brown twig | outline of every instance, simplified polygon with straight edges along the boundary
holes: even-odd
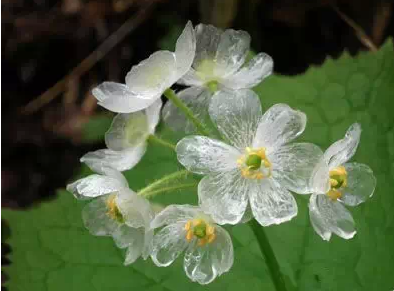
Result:
[[[21,114],[30,114],[35,112],[58,96],[64,89],[71,78],[79,78],[88,71],[110,51],[118,44],[132,31],[136,28],[143,22],[152,10],[154,1],[152,1],[140,9],[136,16],[130,18],[117,30],[113,33],[95,50],[88,56],[66,76],[45,92],[22,108],[21,109]]]
[[[332,6],[332,7],[340,17],[343,20],[354,30],[356,35],[361,42],[363,44],[370,50],[374,52],[376,52],[378,49],[371,39],[364,31],[362,27],[361,27],[354,21],[342,12],[341,12],[337,6],[333,5]]]
[[[383,39],[385,30],[388,25],[390,21],[391,13],[393,4],[389,2],[383,1],[377,6],[376,13],[375,13],[373,26],[372,31],[372,38],[375,44],[381,44]]]

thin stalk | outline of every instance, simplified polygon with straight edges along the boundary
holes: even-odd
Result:
[[[266,260],[267,265],[272,279],[275,286],[276,291],[287,291],[286,287],[285,282],[280,271],[280,268],[274,252],[271,246],[263,227],[254,219],[249,222],[249,224],[256,237],[261,251]]]
[[[169,182],[173,180],[178,180],[179,178],[183,178],[187,176],[189,172],[186,170],[181,170],[165,176],[158,180],[154,182],[142,189],[138,192],[138,195],[144,196],[146,195],[157,187],[162,186]]]
[[[150,142],[158,144],[171,149],[175,151],[176,146],[173,144],[154,135],[149,135],[148,138],[148,142]]]
[[[188,184],[175,185],[173,186],[163,187],[157,190],[153,190],[149,192],[145,192],[144,195],[145,198],[150,198],[158,194],[170,191],[179,190],[194,187],[198,185],[197,183],[186,183]]]
[[[201,122],[195,117],[193,113],[176,94],[173,90],[169,89],[167,89],[164,93],[164,94],[170,101],[174,103],[174,105],[178,107],[185,115],[195,126],[199,132],[199,133],[203,135],[208,136],[209,134]]]

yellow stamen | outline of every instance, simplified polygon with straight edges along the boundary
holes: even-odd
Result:
[[[186,236],[187,241],[190,242],[193,238],[194,235],[192,230],[188,230]]]
[[[184,226],[184,228],[186,231],[186,235],[185,237],[188,242],[190,242],[195,238],[198,240],[197,243],[198,246],[203,246],[207,244],[207,243],[211,243],[216,239],[215,228],[214,226],[208,223],[204,220],[204,219],[198,218],[187,221]]]
[[[327,195],[331,200],[335,201],[341,198],[342,196],[342,192],[343,188],[347,186],[347,172],[344,166],[339,166],[329,171],[329,175],[330,189],[327,193]]]
[[[189,221],[185,224],[184,229],[187,231],[189,231],[191,227],[191,221]]]
[[[267,158],[266,154],[266,150],[264,147],[253,149],[250,147],[245,147],[245,154],[237,159],[237,163],[240,169],[241,174],[244,178],[253,179],[262,179],[271,176],[271,169],[272,165]]]
[[[336,201],[336,200],[341,198],[342,197],[342,193],[340,191],[333,189],[332,189],[327,192],[328,197],[332,200],[335,201]]]

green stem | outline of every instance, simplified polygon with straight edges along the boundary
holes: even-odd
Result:
[[[176,146],[173,144],[158,137],[154,135],[149,135],[148,137],[148,141],[154,143],[164,146],[173,150],[175,150]]]
[[[186,184],[182,184],[173,186],[163,187],[157,190],[153,190],[149,192],[145,192],[144,195],[145,198],[150,198],[158,194],[170,191],[179,190],[183,189],[188,188],[194,187],[198,185],[197,183],[188,183]]]
[[[164,93],[164,94],[170,101],[174,103],[174,105],[178,107],[185,115],[195,126],[199,132],[203,135],[208,136],[209,134],[201,122],[195,117],[193,113],[176,94],[173,90],[169,89],[167,89]]]
[[[157,187],[160,186],[162,186],[167,183],[173,180],[176,180],[180,178],[185,178],[189,173],[189,171],[185,170],[181,170],[165,176],[158,180],[154,182],[142,189],[138,192],[138,195],[144,196],[146,195]]]
[[[263,228],[257,221],[253,219],[249,224],[257,239],[260,249],[264,256],[272,279],[275,286],[276,291],[287,291],[286,287],[285,282],[280,271],[280,268],[274,252],[269,242],[269,240]]]

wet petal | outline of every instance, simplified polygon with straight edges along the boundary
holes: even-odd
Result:
[[[211,25],[200,24],[195,27],[196,39],[196,53],[193,65],[194,70],[195,68],[197,71],[201,64],[205,60],[214,60],[220,40],[221,35],[223,31]]]
[[[196,48],[196,39],[195,32],[193,28],[192,24],[189,20],[182,33],[179,37],[176,44],[175,54],[177,70],[177,75],[176,79],[180,78],[188,72],[193,62],[195,54]]]
[[[324,195],[311,195],[309,206],[310,219],[315,230],[323,239],[328,241],[330,239],[331,233],[334,233],[341,237],[345,239],[349,239],[354,236],[356,232],[355,227],[355,223],[349,211],[338,201],[332,201],[328,196],[323,194]]]
[[[134,240],[133,243],[128,246],[126,253],[124,264],[126,266],[131,264],[135,262],[142,254],[144,246],[144,241],[142,240]]]
[[[187,169],[192,172],[200,174],[217,173],[231,170],[237,167],[237,159],[240,155],[240,152],[236,149],[220,141],[203,136],[188,136],[179,141],[176,147],[178,161]]]
[[[252,145],[252,142],[262,115],[262,112],[259,98],[252,90],[240,90],[238,91],[218,91],[212,98],[209,110],[210,117],[224,137],[236,147],[241,150]]]
[[[199,215],[200,211],[199,207],[190,205],[172,205],[168,206],[155,216],[151,223],[151,229],[162,227],[160,226],[171,224],[180,223],[184,223],[198,215]]]
[[[130,227],[125,224],[119,224],[119,227],[116,228],[112,234],[113,239],[117,247],[123,249],[135,244],[137,247],[142,244],[143,246],[144,233],[145,233],[143,228],[136,228]]]
[[[159,99],[155,101],[152,105],[147,108],[146,107],[145,113],[147,117],[149,132],[149,134],[154,134],[155,132],[156,127],[158,124],[160,120],[160,111],[162,107],[163,103],[161,99],[159,97]]]
[[[272,58],[268,55],[264,53],[259,53],[243,67],[239,71],[234,74],[229,76],[225,79],[220,82],[228,88],[234,89],[238,90],[239,89],[251,88],[259,84],[262,80],[271,75],[273,68],[273,62]]]
[[[219,224],[236,224],[241,220],[243,216],[248,203],[247,196],[251,190],[249,181],[241,176],[240,170],[237,168],[231,171],[223,173],[213,174],[204,177],[200,182],[198,188],[199,203],[202,210],[210,214],[215,222]]]
[[[260,121],[253,143],[253,147],[266,147],[268,152],[272,152],[280,146],[285,144],[291,141],[300,135],[304,131],[306,124],[306,115],[302,112],[294,110],[285,104],[276,104],[267,110]]]
[[[347,179],[347,186],[343,191],[343,196],[339,199],[347,205],[352,206],[356,206],[365,201],[373,195],[376,185],[376,178],[375,178],[372,170],[368,166],[364,164],[354,163],[345,163],[344,166],[348,174]]]
[[[203,246],[198,246],[195,244],[190,244],[188,249],[185,254],[184,261],[184,269],[188,277],[193,281],[203,285],[211,283],[216,277],[228,271],[233,264],[233,248],[231,238],[226,230],[218,226],[215,227],[216,233],[216,238],[214,241]]]
[[[182,85],[189,86],[196,86],[200,87],[204,85],[204,79],[200,78],[199,74],[192,68],[190,68],[190,69],[177,83]]]
[[[176,81],[176,62],[174,53],[167,51],[158,51],[154,53],[147,59],[132,67],[130,71],[126,76],[126,84],[132,92],[139,95],[143,98],[151,100],[153,98],[157,99],[162,93]]]
[[[357,149],[360,138],[361,132],[361,127],[359,123],[355,123],[350,126],[343,139],[339,140],[333,144],[328,148],[324,154],[324,159],[328,164],[330,169],[334,168],[343,164],[350,160],[355,153]]]
[[[181,91],[178,96],[184,103],[193,113],[198,120],[204,124],[206,124],[209,119],[208,110],[209,103],[210,103],[212,94],[209,91],[202,87],[191,87]],[[178,109],[179,108],[169,101],[164,106],[162,114],[164,122],[174,131],[180,131],[188,133],[193,133],[197,131],[193,123],[187,118],[183,112]]]
[[[170,265],[186,248],[188,244],[185,237],[187,232],[184,229],[184,223],[178,223],[169,225],[160,230],[154,237],[153,242],[153,246],[151,256],[152,260],[157,266],[161,267],[165,267]]]
[[[99,236],[110,236],[119,226],[118,222],[110,218],[107,214],[108,210],[106,202],[110,195],[106,195],[97,198],[90,202],[83,208],[82,213],[82,218],[85,226],[89,231],[92,235]]]
[[[81,158],[81,162],[85,163],[89,166],[93,164],[101,163],[108,166],[113,168],[119,171],[125,171],[130,169],[134,167],[142,158],[146,151],[146,143],[139,144],[139,146],[121,151],[115,151],[108,149],[104,149],[93,152],[89,152]]]
[[[272,163],[272,176],[284,187],[289,190],[299,194],[307,194],[311,193],[309,182],[313,169],[322,157],[323,153],[319,147],[313,144],[307,143],[297,143],[278,148],[275,152],[268,156],[268,160]]]
[[[329,168],[327,163],[323,157],[318,161],[318,162],[314,168],[311,175],[310,182],[310,188],[312,193],[323,194],[327,193],[328,192],[330,188],[329,175]]]
[[[297,215],[297,204],[292,194],[271,177],[267,179],[259,180],[252,180],[254,185],[249,194],[252,211],[256,220],[263,226],[268,226],[274,224],[279,224],[290,220]]]
[[[126,85],[118,83],[112,82],[104,82],[92,90],[92,94],[96,97],[99,105],[113,112],[123,113],[127,113],[134,112],[145,109],[153,103],[156,99],[160,97],[161,93],[157,96],[154,96],[150,99],[144,99],[140,96],[132,92]]]

